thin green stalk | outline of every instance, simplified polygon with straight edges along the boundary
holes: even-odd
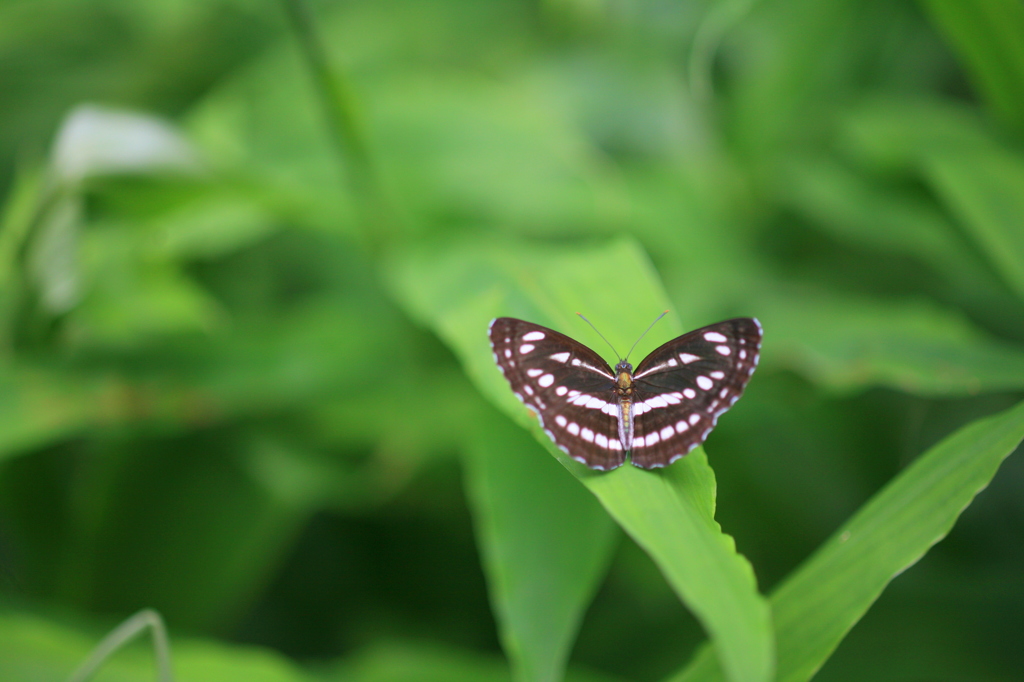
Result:
[[[360,230],[368,247],[374,252],[380,248],[390,230],[391,223],[375,173],[365,134],[357,114],[356,99],[343,72],[330,64],[326,48],[306,0],[282,0],[320,98],[330,136],[345,169],[359,214]]]
[[[158,682],[173,682],[170,660],[170,647],[167,632],[160,615],[152,609],[144,609],[129,618],[107,635],[93,651],[89,658],[69,677],[69,682],[85,682],[92,677],[110,656],[141,633],[147,628],[151,629],[158,676]]]

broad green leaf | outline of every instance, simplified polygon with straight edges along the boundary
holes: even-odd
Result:
[[[990,108],[1003,122],[1019,131],[1024,131],[1024,41],[1020,40],[1024,32],[1024,6],[1017,0],[921,0],[924,7],[958,53],[975,86]]]
[[[1006,411],[968,424],[926,452],[871,499],[821,547],[774,590],[770,598],[778,646],[778,682],[804,682],[812,677],[894,577],[916,563],[931,547],[947,535],[962,512],[995,475],[1002,461],[1017,448],[1024,437],[1024,402]],[[725,679],[709,647],[705,646],[687,669],[671,679],[675,682],[692,682]]]
[[[827,154],[794,154],[781,165],[776,193],[784,204],[806,218],[808,224],[845,244],[851,244],[889,258],[908,256],[931,269],[933,277],[924,272],[927,288],[938,288],[937,295],[972,312],[976,320],[983,320],[1010,334],[1015,328],[1024,331],[1024,303],[1008,289],[948,213],[931,197],[922,193],[917,183],[908,186],[885,178],[873,177]],[[1022,314],[1013,314],[1016,307]]]
[[[512,678],[505,662],[498,657],[455,648],[435,643],[423,643],[380,641],[337,662],[321,678],[327,680],[341,682],[510,682]],[[568,682],[618,682],[618,678],[577,668],[569,670],[564,679]]]
[[[511,682],[512,678],[506,663],[497,656],[486,656],[476,652],[452,650],[438,645],[418,645],[402,642],[379,642],[332,665],[324,678],[341,682]]]
[[[628,465],[608,474],[598,474],[569,459],[543,435],[536,420],[515,400],[494,364],[485,331],[491,318],[501,315],[517,316],[566,331],[596,349],[604,348],[601,340],[571,313],[583,309],[616,347],[625,350],[665,305],[665,296],[643,252],[629,239],[603,246],[575,249],[491,243],[466,244],[454,249],[421,249],[396,260],[391,267],[392,284],[413,315],[437,332],[458,355],[470,377],[485,396],[526,427],[595,494],[611,515],[654,559],[675,591],[704,625],[731,680],[769,680],[772,674],[773,658],[769,615],[748,562],[736,553],[732,538],[723,534],[714,520],[715,480],[701,449],[664,471],[644,471]],[[641,341],[634,353],[639,357],[682,330],[674,319]]]
[[[555,682],[563,678],[564,670],[583,615],[605,573],[618,536],[615,527],[598,502],[581,487],[529,435],[503,417],[488,410],[475,419],[466,459],[466,483],[485,569],[505,651],[510,659],[515,679],[524,682]]]
[[[968,245],[957,233],[954,226],[938,205],[924,197],[906,192],[871,179],[831,157],[793,154],[782,166],[783,178],[778,185],[781,200],[808,218],[813,225],[841,240],[885,252],[911,255],[933,266],[937,271],[946,273],[952,270],[961,278],[974,278],[986,275],[982,264],[969,250]]]
[[[180,682],[307,682],[329,680],[344,682],[510,682],[507,664],[501,658],[429,643],[379,642],[334,663],[313,675],[277,653],[256,647],[232,646],[208,640],[184,639],[171,632],[172,671]],[[93,627],[87,632],[33,614],[7,611],[0,613],[0,678],[6,682],[62,682],[81,664],[108,631]],[[157,679],[149,637],[142,637],[109,658],[93,679],[97,682],[134,682]],[[615,677],[574,668],[564,677],[569,682],[618,682]]]
[[[927,178],[940,198],[958,218],[1008,284],[1024,300],[1024,156],[1012,154],[993,145],[964,149],[946,150],[940,149],[928,154],[924,170]]]
[[[848,391],[880,384],[910,393],[934,396],[972,395],[986,392],[1024,389],[1024,348],[989,337],[960,315],[940,308],[926,300],[882,301],[834,294],[790,291],[786,293],[761,296],[756,305],[760,319],[770,333],[766,335],[763,356],[765,362],[790,367],[829,389]]]
[[[888,98],[878,97],[852,109],[841,118],[839,142],[845,153],[868,168],[886,173],[919,174],[927,153],[941,150],[957,150],[994,146],[992,134],[975,109],[943,100],[919,98]]]
[[[261,413],[301,402],[309,396],[341,392],[350,378],[351,358],[358,357],[370,363],[378,353],[396,359],[402,357],[398,322],[367,297],[357,302],[330,297],[278,317],[276,322],[238,323],[231,333],[159,346],[159,359],[139,372],[130,367],[102,368],[58,366],[54,363],[0,362],[0,458],[53,441],[77,431],[120,425],[160,424],[184,431],[254,410]],[[361,334],[352,334],[347,330],[359,327]]]
[[[73,434],[89,424],[104,409],[101,401],[104,392],[100,381],[67,381],[65,377],[49,368],[22,367],[0,362],[0,461],[28,450]]]
[[[55,682],[66,680],[85,659],[106,633],[98,629],[87,635],[80,631],[30,614],[11,612],[0,613],[0,678],[7,682]],[[176,679],[186,682],[308,682],[315,679],[279,655],[265,649],[232,646],[197,640],[177,640],[172,633],[171,650]],[[133,682],[156,679],[151,646],[147,637],[113,655],[94,678],[95,682]]]

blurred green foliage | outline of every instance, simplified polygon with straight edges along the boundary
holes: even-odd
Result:
[[[142,607],[156,608],[170,625],[176,670],[182,680],[560,680],[689,680],[1015,679],[1024,667],[1024,463],[1009,456],[1024,433],[1024,211],[1024,10],[1016,0],[590,2],[583,0],[322,0],[306,5],[243,1],[0,0],[0,680],[64,680],[110,627]],[[686,330],[734,315],[757,315],[766,330],[763,360],[746,394],[699,451],[659,475],[626,468],[601,476],[560,459],[491,367],[485,327],[494,315],[523,316],[603,347],[571,313],[584,309],[618,348],[626,347],[665,306],[673,312],[640,346],[635,356]],[[151,679],[151,656],[140,643],[115,657],[97,680]]]

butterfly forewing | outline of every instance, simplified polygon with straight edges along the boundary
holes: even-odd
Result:
[[[495,360],[518,398],[537,414],[548,436],[567,454],[595,469],[609,470],[620,466],[626,458],[618,438],[618,423],[613,371],[598,354],[582,344],[560,333],[542,326],[512,318],[498,318],[492,322],[489,333]]]
[[[751,318],[737,318],[698,329],[664,344],[645,358],[633,373],[631,408],[634,415],[633,439],[629,452],[633,464],[645,468],[665,467],[703,442],[720,417],[741,395],[757,363],[762,335],[759,323]],[[566,453],[594,469],[610,470],[625,462],[626,453],[619,440],[619,400],[613,370],[597,353],[580,343],[554,330],[514,318],[498,318],[491,323],[490,336],[496,362],[517,396],[538,415],[547,435]]]
[[[656,349],[639,364],[634,374],[635,410],[635,434],[631,455],[632,463],[645,468],[666,466],[688,453],[705,440],[720,416],[738,400],[758,362],[762,333],[758,322],[751,318],[737,318],[701,328],[673,340]]]

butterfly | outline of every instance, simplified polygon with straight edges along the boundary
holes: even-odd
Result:
[[[632,464],[648,470],[672,464],[705,441],[720,416],[740,398],[758,362],[762,336],[761,324],[754,318],[735,318],[697,329],[665,343],[642,360],[634,371],[627,359],[619,360],[614,370],[592,349],[557,331],[519,319],[504,317],[493,320],[488,330],[495,360],[517,397],[537,415],[546,434],[564,453],[596,470],[611,470],[623,465],[628,455]]]

